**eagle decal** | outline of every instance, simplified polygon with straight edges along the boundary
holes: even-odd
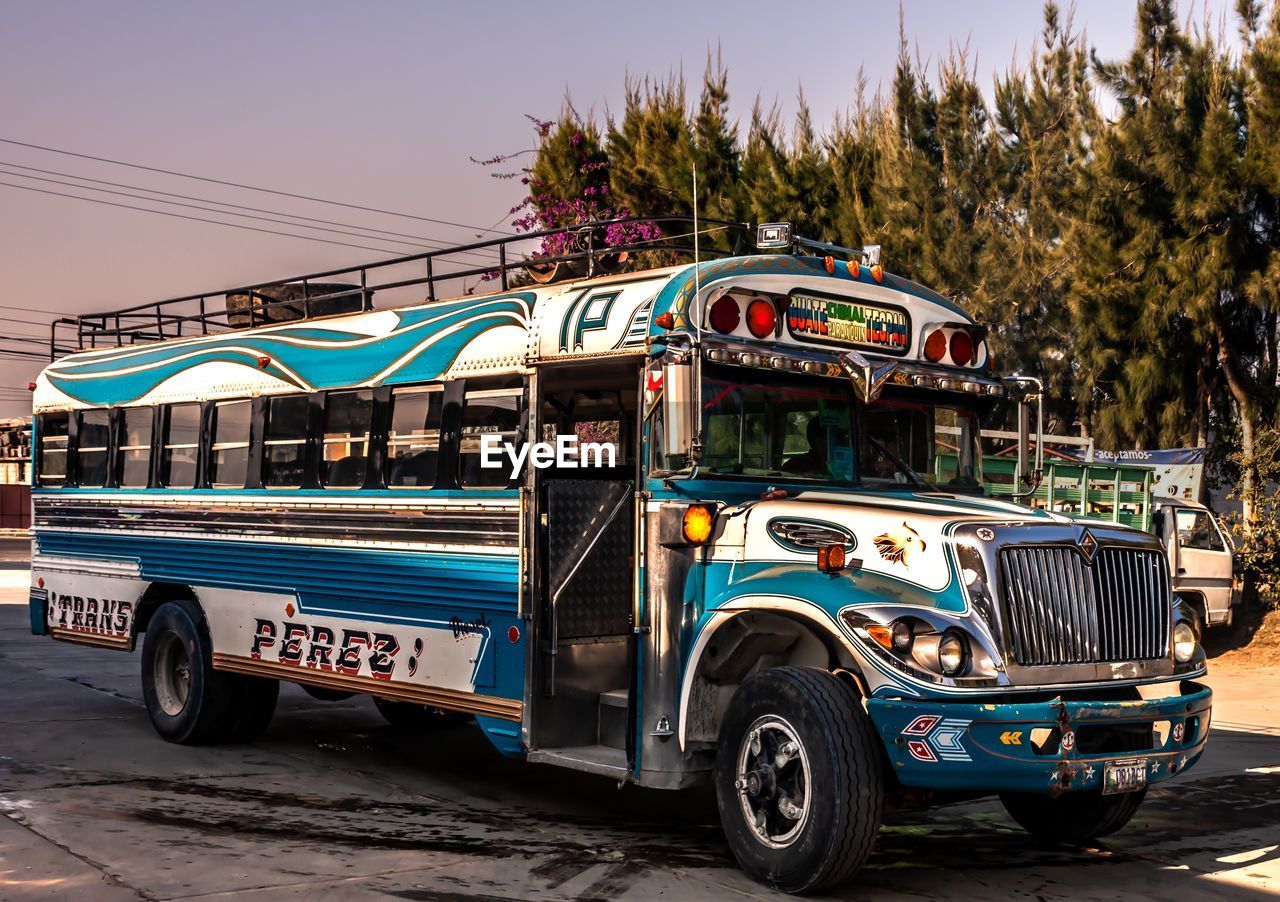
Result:
[[[900,563],[909,568],[911,554],[917,550],[924,551],[927,545],[917,532],[904,521],[901,527],[896,527],[875,537],[874,543],[881,557],[892,563]]]

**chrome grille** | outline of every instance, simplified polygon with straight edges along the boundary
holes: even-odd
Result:
[[[1156,550],[1106,547],[1097,550],[1091,566],[1077,549],[1066,547],[1014,547],[1000,551],[1002,593],[1015,662],[1027,666],[1128,661],[1160,658],[1166,655],[1172,613],[1168,570],[1163,556]]]

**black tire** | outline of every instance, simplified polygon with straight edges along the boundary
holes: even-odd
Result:
[[[1144,800],[1146,788],[1133,792],[1106,796],[1094,791],[1068,793],[1056,798],[1046,795],[1027,793],[1003,793],[1000,798],[1010,816],[1026,831],[1041,842],[1059,844],[1079,844],[1115,833],[1126,825]]]
[[[309,695],[313,698],[323,701],[343,701],[353,697],[358,693],[316,686],[304,683],[300,683],[301,688]]]
[[[448,711],[415,703],[396,701],[374,696],[373,701],[378,710],[390,725],[397,728],[413,729],[437,726],[444,726],[465,723],[471,720],[471,716],[465,713]]]
[[[845,882],[858,872],[872,851],[881,822],[884,791],[883,752],[873,726],[852,689],[834,675],[814,668],[784,667],[764,670],[747,677],[733,696],[720,731],[715,768],[715,783],[722,824],[732,852],[744,871],[759,882],[792,894],[819,890]],[[758,832],[756,816],[764,819],[764,835]],[[804,779],[796,776],[798,769],[808,773]]]
[[[280,686],[277,680],[242,675],[237,677],[236,719],[227,736],[233,741],[248,742],[258,738],[268,727],[272,719],[276,708]]]
[[[142,665],[142,686],[145,703],[154,727],[162,738],[178,744],[198,744],[216,742],[227,738],[236,726],[239,690],[237,679],[233,675],[213,670],[211,658],[211,646],[199,607],[192,601],[176,600],[164,604],[156,610],[147,625],[143,646]]]

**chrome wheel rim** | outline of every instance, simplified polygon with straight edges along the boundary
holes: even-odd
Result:
[[[163,712],[170,716],[178,716],[184,709],[190,694],[191,671],[190,660],[184,642],[176,633],[167,632],[159,640],[154,669],[154,681],[157,701]]]
[[[811,773],[806,751],[795,729],[782,717],[767,715],[756,720],[746,732],[740,746],[737,762],[735,785],[744,819],[758,841],[771,848],[784,848],[793,843],[805,826],[809,813]]]

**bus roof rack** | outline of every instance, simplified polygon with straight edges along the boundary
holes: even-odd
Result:
[[[51,325],[50,358],[80,350],[207,334],[342,313],[372,310],[374,293],[421,285],[427,296],[406,303],[437,301],[441,284],[466,280],[495,281],[505,292],[518,280],[539,284],[618,272],[644,252],[659,252],[675,260],[735,256],[747,252],[750,224],[674,215],[593,220],[569,226],[486,239],[363,264],[290,277],[276,281],[179,296],[113,310],[56,319]],[[696,250],[692,242],[695,227],[704,239]],[[708,242],[704,236],[723,234],[726,241]],[[554,253],[541,252],[538,248],[554,248]]]

